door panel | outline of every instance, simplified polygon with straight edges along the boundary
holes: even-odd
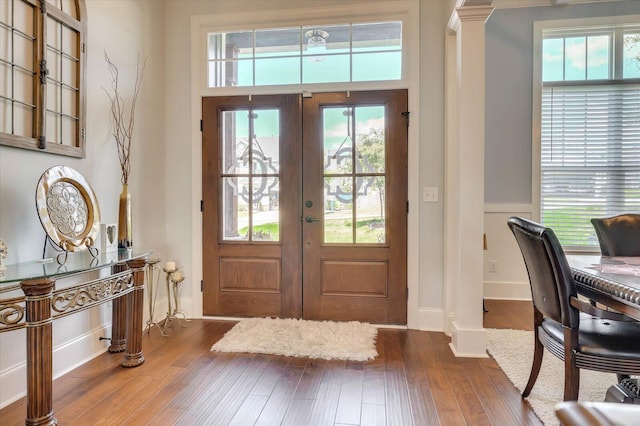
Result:
[[[303,201],[303,292],[304,318],[323,320],[359,320],[382,324],[406,324],[407,142],[407,121],[403,114],[407,109],[407,91],[392,91],[313,94],[311,98],[303,98]]]
[[[300,106],[299,95],[276,96],[232,97],[203,98],[203,314],[208,315],[233,316],[266,316],[301,317],[300,226],[299,218],[300,202]]]

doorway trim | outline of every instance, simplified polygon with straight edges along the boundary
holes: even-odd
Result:
[[[349,17],[375,19],[379,17],[403,20],[403,37],[406,43],[403,79],[391,82],[340,83],[309,88],[317,92],[324,91],[330,92],[359,90],[408,89],[409,99],[409,110],[413,119],[408,132],[408,196],[410,208],[407,218],[408,229],[416,231],[408,233],[407,246],[407,327],[413,329],[437,329],[443,322],[443,309],[430,309],[425,313],[419,309],[420,289],[419,259],[426,254],[420,254],[420,216],[419,129],[420,61],[419,0],[403,1],[381,2],[376,5],[376,12],[364,11],[357,5],[353,5],[316,9],[291,9],[286,12],[274,11],[266,17],[265,13],[227,14],[193,16],[191,22],[191,108],[190,112],[191,132],[191,160],[192,170],[190,183],[191,195],[191,259],[192,281],[191,292],[192,318],[203,318],[203,302],[200,283],[203,278],[202,217],[200,202],[202,195],[202,134],[200,130],[200,119],[202,115],[202,96],[271,94],[278,93],[277,87],[261,88],[240,88],[210,89],[206,87],[204,62],[206,55],[203,33],[213,27],[226,30],[245,28],[268,21],[271,25],[278,26],[316,19],[327,20]],[[300,86],[296,93],[307,90],[305,86]]]

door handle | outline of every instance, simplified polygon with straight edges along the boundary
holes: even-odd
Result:
[[[320,219],[315,218],[308,216],[307,215],[304,219],[306,223],[319,222],[320,222]]]

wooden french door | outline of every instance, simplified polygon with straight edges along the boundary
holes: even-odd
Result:
[[[303,295],[304,317],[309,319],[356,320],[384,324],[406,324],[407,152],[407,119],[403,114],[407,109],[407,91],[380,91],[371,92],[313,94],[313,98],[305,98],[303,105],[303,219]]]
[[[237,316],[241,317],[258,316],[300,317],[302,312],[301,282],[300,221],[301,143],[299,94],[275,96],[233,97],[203,97],[203,315]]]
[[[205,315],[242,316],[272,316],[327,320],[357,320],[383,324],[406,324],[407,150],[407,91],[387,91],[316,94],[304,98],[298,95],[203,98],[203,311]]]

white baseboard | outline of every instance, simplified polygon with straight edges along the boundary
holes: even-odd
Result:
[[[464,329],[459,327],[455,321],[452,324],[453,327],[451,336],[452,340],[449,346],[456,357],[487,358],[486,348],[487,344],[486,331],[483,329]]]
[[[108,345],[108,341],[100,341],[99,337],[110,336],[111,324],[106,324],[72,340],[66,342],[58,346],[53,348],[53,378],[55,379],[61,376],[107,351]],[[0,409],[18,400],[26,395],[26,361],[0,371],[0,383],[2,383],[0,395]]]
[[[516,300],[531,300],[531,292],[529,282],[520,283],[510,282],[497,282],[485,281],[484,284],[483,297],[489,299]]]
[[[439,308],[419,308],[418,317],[419,323],[418,321],[419,330],[424,331],[436,331],[441,332],[445,330],[444,313],[443,309]]]

